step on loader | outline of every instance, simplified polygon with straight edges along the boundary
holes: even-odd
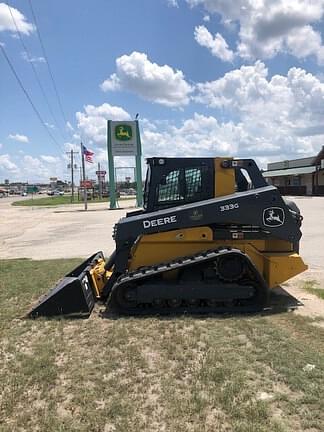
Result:
[[[266,183],[254,160],[250,159],[215,158],[149,158],[144,191],[144,209],[129,212],[115,224],[113,235],[117,247],[107,261],[101,252],[94,254],[78,267],[69,273],[30,310],[28,317],[51,316],[89,316],[96,300],[104,301],[108,308],[123,314],[144,314],[242,312],[260,311],[269,306],[269,300],[272,289],[307,269],[299,253],[302,217],[296,204],[282,197],[277,188]]]

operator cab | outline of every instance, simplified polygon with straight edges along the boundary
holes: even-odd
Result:
[[[255,162],[249,159],[237,160],[222,158],[161,158],[156,157],[147,159],[147,171],[144,190],[144,212],[152,212],[195,202],[207,200],[221,195],[216,190],[217,182],[228,182],[232,189],[230,193],[245,191],[252,188],[262,187],[267,185]],[[228,172],[226,179],[216,177],[219,171]],[[222,164],[224,162],[229,164],[217,165],[217,161]],[[232,177],[230,173],[227,169],[231,169]]]
[[[212,158],[150,158],[146,160],[148,165],[144,191],[144,207],[145,211],[150,212],[162,209],[213,198],[214,194],[214,163]]]

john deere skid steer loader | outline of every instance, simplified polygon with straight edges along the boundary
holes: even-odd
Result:
[[[299,254],[300,229],[302,220],[298,207],[282,197],[276,187],[267,185],[255,162],[251,159],[211,158],[151,158],[147,160],[148,167],[144,193],[144,208],[127,214],[114,227],[115,250],[106,262],[101,252],[96,253],[62,279],[29,313],[30,317],[61,315],[90,315],[96,299],[105,300],[107,307],[127,314],[205,312],[244,312],[260,310],[268,306],[270,290],[307,269]]]

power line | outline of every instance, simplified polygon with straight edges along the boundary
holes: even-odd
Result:
[[[57,127],[64,141],[66,139],[63,134],[61,128],[58,123],[53,111],[50,105],[44,89],[39,78],[37,71],[32,61],[32,59],[28,49],[27,48],[23,40],[22,36],[12,12],[11,8],[8,3],[6,3],[9,10],[13,22],[20,41],[26,54],[28,61],[30,64],[34,73],[35,77],[40,89],[48,108],[53,120]]]
[[[30,0],[29,1],[29,3],[33,18],[35,24],[36,30],[38,37],[47,66],[49,73],[58,102],[59,107],[63,118],[66,126],[67,122],[67,121],[63,108],[59,94],[54,78],[49,62],[45,49],[39,29],[36,18],[34,10],[32,5],[32,1]]]
[[[55,144],[59,149],[61,153],[62,149],[59,144],[46,125],[38,110],[34,104],[29,94],[25,88],[15,69],[8,56],[2,44],[0,44],[0,48],[8,64],[18,83],[25,95],[33,109],[39,120],[50,137]]]

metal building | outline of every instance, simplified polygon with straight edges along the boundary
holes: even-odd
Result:
[[[283,195],[324,195],[324,145],[318,155],[306,158],[297,159],[271,163],[267,164],[267,171],[263,171],[263,176],[266,178],[268,183],[277,187]]]

